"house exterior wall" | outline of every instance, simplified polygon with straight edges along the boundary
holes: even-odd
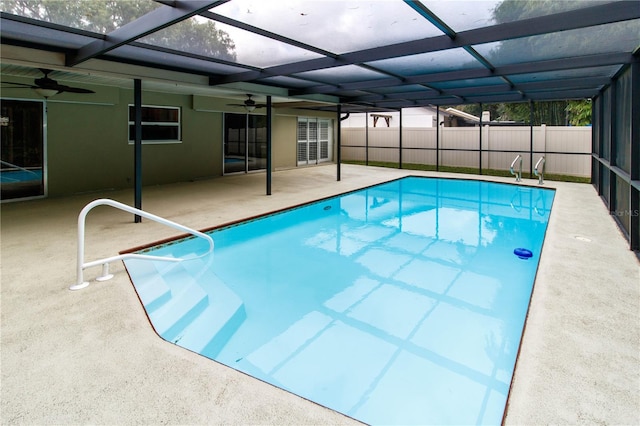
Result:
[[[274,170],[296,167],[297,117],[288,115],[277,115],[273,117],[272,144],[272,153],[273,163],[272,165]]]
[[[134,146],[128,142],[128,106],[133,100],[133,91],[121,89],[111,89],[119,91],[118,102],[112,105],[100,105],[81,103],[48,102],[47,127],[48,194],[52,196],[132,186],[134,177]],[[190,107],[191,97],[187,95],[168,95],[150,92],[143,92],[143,105],[181,107],[181,143],[142,144],[142,185],[155,185],[221,175],[222,171],[222,114],[196,111]]]
[[[47,196],[60,196],[86,192],[134,187],[134,146],[128,142],[128,106],[134,102],[133,90],[101,87],[92,96],[67,94],[57,95],[46,102],[47,108],[46,148]],[[147,91],[142,92],[142,105],[181,107],[181,143],[142,144],[142,186],[164,184],[219,176],[223,175],[223,112],[228,100],[192,95],[167,94]],[[300,114],[294,110],[285,110],[283,114],[273,115],[272,155],[274,169],[279,169],[296,167],[296,144],[297,114],[308,116],[310,111]],[[29,91],[23,91],[17,96],[6,95],[6,99],[44,101]],[[318,113],[319,117],[335,119],[335,114]],[[241,107],[229,112],[244,113]]]

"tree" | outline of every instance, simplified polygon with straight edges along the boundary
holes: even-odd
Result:
[[[635,21],[631,21],[553,33],[504,41],[498,44],[489,52],[485,54],[490,63],[500,63],[500,58],[509,58],[509,62],[527,62],[597,53],[601,43],[619,43],[636,47],[640,37],[640,28]],[[492,15],[497,23],[506,23],[586,7],[583,0],[505,0],[496,5]],[[534,124],[563,125],[588,125],[591,121],[591,104],[589,100],[568,100],[553,102],[535,102]],[[529,104],[504,104],[499,114],[499,119],[530,122]],[[588,7],[606,3],[606,1],[594,0],[587,3]]]
[[[533,102],[533,125],[539,125],[544,124],[554,126],[583,126],[591,124],[591,101],[578,100],[576,101],[559,101],[537,102]],[[498,121],[512,121],[518,123],[529,124],[531,120],[531,108],[529,103],[489,104],[483,104],[481,112],[479,104],[473,104],[458,106],[456,108],[479,117],[483,111],[490,111],[491,120]]]
[[[567,107],[568,114],[569,120],[569,124],[573,126],[583,126],[591,124],[592,114],[592,108],[591,101],[590,100],[586,101],[570,101]]]
[[[102,34],[106,34],[130,22],[159,7],[165,7],[148,0],[2,0],[2,10],[5,12]],[[191,18],[178,24],[149,35],[139,40],[141,42],[229,61],[235,61],[236,57],[234,43],[227,33],[218,29],[213,21]]]

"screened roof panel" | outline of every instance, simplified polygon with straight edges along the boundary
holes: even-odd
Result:
[[[211,10],[216,13],[302,42],[333,53],[339,54],[443,34],[437,28],[422,18],[403,2],[379,0],[277,0],[278,7],[274,7],[274,1],[254,0],[233,0]]]
[[[489,77],[487,78],[473,79],[457,80],[442,82],[436,82],[428,84],[432,87],[439,89],[466,88],[471,87],[492,86],[504,84],[505,82],[502,78],[496,77]]]
[[[386,87],[369,89],[368,91],[372,93],[380,94],[403,93],[408,93],[413,92],[420,91],[425,89],[425,87],[421,85],[405,85],[403,86]]]
[[[365,92],[356,90],[346,90],[342,91],[336,92],[337,96],[339,96],[347,98],[356,98],[364,96],[365,96],[369,93]]]
[[[482,66],[477,60],[462,48],[453,49],[433,52],[371,62],[367,64],[385,71],[404,76],[408,76],[464,69],[481,68]]]
[[[499,0],[460,1],[452,2],[434,0],[421,0],[420,2],[439,17],[441,20],[455,31],[460,32],[495,24],[493,16],[493,12],[496,6],[500,4]]]
[[[304,60],[318,58],[322,55],[228,25],[199,17],[193,17],[143,38],[139,41],[223,60],[251,66],[264,68]],[[180,37],[180,34],[187,34],[186,29],[197,29],[201,37]],[[216,36],[220,37],[223,41],[222,47],[216,40]]]
[[[258,79],[258,83],[263,83],[271,85],[282,86],[297,88],[302,88],[311,87],[318,84],[315,82],[298,78],[282,76],[277,77],[270,77],[259,80]]]
[[[150,0],[136,2],[130,1],[118,1],[117,13],[110,13],[105,9],[98,7],[86,8],[80,7],[73,1],[66,0],[43,2],[36,1],[22,2],[11,0],[2,0],[0,4],[0,11],[6,12],[25,17],[102,34],[106,34],[127,24],[162,6],[158,3]]]
[[[194,72],[199,74],[222,73],[234,73],[246,71],[246,69],[231,65],[213,62],[196,57],[178,56],[168,52],[164,54],[163,66],[175,69],[187,67]],[[110,53],[111,57],[116,58],[121,61],[136,61],[149,62],[157,59],[163,53],[147,49],[140,45],[134,46],[124,46],[117,49]]]
[[[602,82],[636,59],[633,55],[640,43],[640,8],[637,1],[621,1],[413,0],[292,0],[106,1],[94,0],[37,1],[21,3],[37,5],[33,12],[11,9],[18,0],[2,0],[0,28],[2,62],[23,61],[29,51],[11,57],[3,52],[29,48],[49,53],[30,59],[34,68],[54,68],[70,72],[74,70],[101,70],[127,78],[144,78],[151,69],[156,76],[167,70],[208,76],[209,86],[226,85],[226,90],[244,90],[243,85],[252,84],[252,93],[259,94],[259,85],[277,86],[295,98],[305,95],[327,95],[330,100],[345,104],[367,98],[388,105],[443,104],[452,98],[462,102],[527,100],[530,93],[538,98],[560,99],[564,96],[596,96]],[[61,19],[37,20],[51,3]],[[120,64],[140,66],[138,74],[118,70]],[[273,86],[264,91],[271,94]]]
[[[496,66],[517,63],[574,57],[612,52],[631,52],[640,45],[640,20],[636,19],[631,21],[615,23],[546,34],[478,45],[473,48]]]
[[[13,21],[7,20],[3,20],[2,24],[0,28],[3,37],[19,37],[20,41],[24,43],[30,43],[36,45],[46,43],[53,48],[58,48],[77,49],[95,40],[87,35],[68,33],[62,33],[57,30],[41,26],[33,25],[26,25]]]
[[[387,77],[386,75],[369,70],[365,68],[354,65],[348,65],[339,67],[311,71],[295,74],[292,76],[332,84],[338,84],[366,80],[373,80]]]
[[[565,0],[550,2],[528,2],[524,1],[514,2],[505,2],[498,0],[457,1],[452,2],[437,0],[418,0],[455,31],[459,32],[501,23],[513,22],[525,19],[550,15],[556,13],[580,9],[601,4],[611,3],[613,0],[605,1],[590,0],[586,1]]]
[[[599,77],[609,78],[614,76],[619,69],[619,66],[605,66],[601,67],[584,68],[573,70],[561,70],[536,73],[531,73],[508,76],[509,80],[515,83],[524,83],[534,81],[552,81],[562,79],[580,78]]]

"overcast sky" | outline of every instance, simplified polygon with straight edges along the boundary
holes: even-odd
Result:
[[[401,0],[232,0],[211,11],[338,54],[443,34]],[[317,56],[290,46],[266,40],[238,29],[218,24],[219,28],[229,33],[236,45],[236,51],[239,62],[264,67],[286,62],[309,59]],[[425,5],[440,16],[442,20],[455,30],[460,31],[492,24],[491,13],[498,0],[458,1],[425,1]]]

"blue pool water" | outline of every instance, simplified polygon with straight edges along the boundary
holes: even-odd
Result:
[[[38,182],[42,181],[42,169],[36,169],[34,170],[9,170],[0,172],[0,183],[17,183]]]
[[[215,241],[215,254],[197,257],[206,251],[206,242],[191,238],[149,249],[151,254],[192,259],[178,263],[126,260],[127,269],[155,330],[165,339],[300,396],[369,424],[501,424],[554,194],[554,190],[468,180],[409,177],[209,232]],[[524,260],[513,253],[517,247],[532,251],[532,257]]]

